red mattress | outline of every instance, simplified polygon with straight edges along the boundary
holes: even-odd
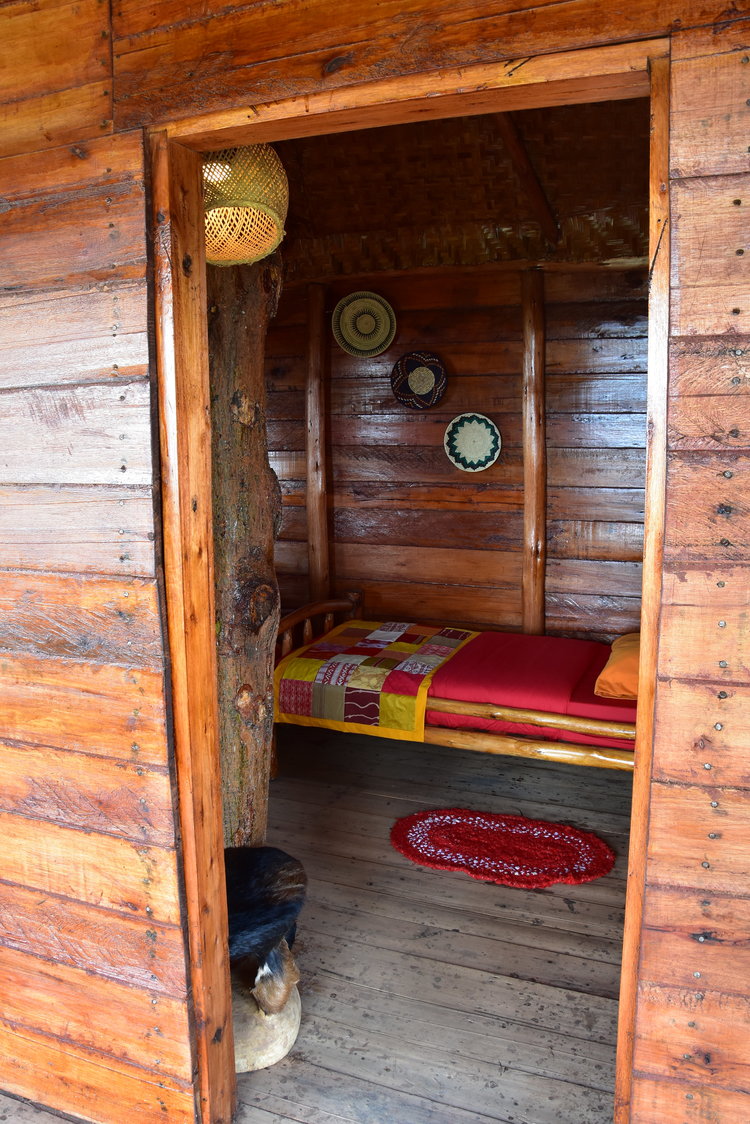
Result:
[[[598,719],[635,722],[636,701],[599,698],[593,692],[594,685],[610,654],[610,646],[596,642],[547,636],[488,632],[476,636],[433,674],[427,704],[426,725],[484,730],[546,739],[616,747],[632,747],[632,741],[591,736],[523,724],[446,714],[429,710],[429,697],[495,704]]]

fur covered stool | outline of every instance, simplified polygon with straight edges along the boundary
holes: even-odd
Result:
[[[285,1057],[297,1038],[301,1017],[301,1005],[297,984],[300,978],[291,950],[296,931],[296,921],[305,898],[306,878],[302,865],[283,851],[268,847],[238,847],[225,850],[235,1053],[235,1068],[238,1073],[266,1068]]]

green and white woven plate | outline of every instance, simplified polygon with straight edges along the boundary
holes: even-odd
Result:
[[[484,470],[493,464],[499,456],[502,443],[501,435],[497,426],[487,416],[477,413],[463,413],[454,418],[447,426],[444,437],[444,445],[447,456],[456,467],[466,472],[476,472]]]

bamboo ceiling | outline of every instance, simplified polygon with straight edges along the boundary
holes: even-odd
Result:
[[[646,259],[648,219],[648,102],[641,99],[426,122],[282,142],[275,145],[290,178],[290,209],[283,251],[288,280],[442,265],[466,266],[509,261],[599,262],[614,259]],[[525,157],[541,189],[542,209],[522,164]],[[509,147],[508,130],[521,142],[514,154]],[[549,222],[558,223],[559,239],[555,244]],[[546,226],[543,211],[545,198],[548,206]]]

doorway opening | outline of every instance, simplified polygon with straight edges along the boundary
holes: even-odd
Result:
[[[200,224],[195,222],[200,216],[197,204],[199,202],[199,158],[192,151],[182,146],[189,144],[198,151],[226,145],[228,129],[224,121],[224,126],[219,137],[219,131],[214,132],[212,142],[210,128],[207,135],[205,125],[202,133],[196,124],[190,123],[185,128],[184,134],[178,137],[180,144],[173,144],[166,138],[163,137],[156,143],[161,146],[163,164],[169,169],[167,175],[171,189],[172,212],[171,212],[173,249],[175,236],[179,245],[181,237],[186,254],[190,247],[196,250],[197,257],[188,256],[192,262],[200,261],[200,251],[197,249],[197,242],[200,234]],[[387,518],[397,523],[401,517],[401,500],[396,493],[396,489],[406,484],[416,483],[417,488],[422,488],[419,503],[435,502],[435,496],[433,487],[432,501],[426,498],[431,486],[437,483],[429,480],[418,482],[408,472],[405,475],[402,470],[403,458],[396,461],[394,469],[394,457],[397,455],[392,452],[390,458],[382,456],[384,446],[381,440],[386,436],[390,423],[383,425],[376,432],[375,438],[369,442],[363,440],[364,429],[357,419],[365,416],[372,417],[373,411],[365,409],[361,415],[355,415],[354,421],[351,420],[351,415],[347,415],[345,410],[341,409],[337,417],[339,418],[339,424],[343,425],[343,430],[347,441],[339,441],[338,447],[359,450],[366,447],[369,456],[374,448],[376,458],[379,452],[382,460],[388,461],[391,465],[391,476],[384,481],[370,478],[358,483],[359,495],[362,497],[362,503],[358,505],[356,522],[361,527],[363,524],[373,526],[376,521],[367,518],[361,519],[362,513],[384,510],[391,513]],[[205,295],[205,289],[202,288],[200,276],[190,281],[190,270],[185,268],[185,254],[176,257],[173,255],[172,260],[182,263],[182,277],[180,277],[179,271],[175,270],[170,274],[170,280],[174,291],[182,294],[182,302],[178,301],[172,306],[176,314],[171,326],[162,318],[163,337],[171,332],[173,338],[180,341],[183,351],[181,355],[179,349],[176,358],[173,358],[175,372],[174,385],[176,388],[179,382],[181,390],[180,390],[180,401],[177,403],[177,411],[185,424],[185,410],[190,412],[190,395],[185,396],[185,361],[192,345],[196,353],[201,355],[200,365],[204,373],[203,392],[204,397],[206,392],[205,380],[206,358],[205,329],[197,322],[203,313],[199,311],[201,298]],[[561,306],[594,303],[603,305],[609,301],[612,304],[623,303],[619,298],[624,296],[624,291],[617,288],[620,282],[630,286],[624,303],[644,301],[644,269],[650,261],[648,250],[644,254],[643,229],[640,229],[637,234],[634,233],[634,242],[641,238],[641,252],[631,254],[627,262],[627,270],[619,271],[623,276],[615,278],[618,271],[599,271],[598,282],[590,279],[584,280],[585,269],[579,268],[580,263],[576,263],[577,269],[569,269],[568,273],[579,274],[577,280],[580,286],[578,293],[586,293],[588,284],[592,302],[569,299],[575,290],[569,287],[570,283],[565,277],[566,270],[564,268],[545,271],[545,277],[552,276],[552,292],[557,296],[557,303]],[[191,462],[191,455],[184,441],[184,430],[182,435],[182,444],[181,444],[181,435],[177,424],[171,438],[172,446],[168,434],[165,436],[165,463],[170,460],[175,474],[170,486],[176,490],[176,494],[183,496],[183,503],[178,505],[179,510],[172,506],[172,516],[167,508],[167,523],[173,518],[172,527],[177,540],[178,537],[183,541],[188,529],[189,519],[184,501],[190,495],[189,505],[194,515],[199,509],[203,512],[204,527],[209,528],[209,524],[206,523],[205,505],[207,497],[210,517],[210,494],[206,497],[206,481],[205,481],[205,449],[202,472],[194,460]],[[335,582],[344,581],[350,585],[349,577],[362,577],[363,566],[370,555],[373,556],[371,565],[376,566],[379,564],[375,552],[372,549],[372,539],[365,538],[351,542],[347,539],[352,537],[351,531],[341,538],[341,549],[339,551],[340,560],[335,560],[333,569]],[[290,137],[295,135],[295,123],[298,119],[293,116],[286,119],[284,125],[279,125],[277,120],[275,123],[267,123],[258,130],[257,128],[254,134],[246,125],[237,125],[234,129],[235,139],[252,139],[255,135],[257,139],[281,140],[291,145]],[[492,267],[483,270],[481,277],[489,281],[491,273],[493,276],[494,296],[489,303],[481,306],[484,309],[510,308],[513,302],[506,297],[505,302],[497,300],[497,293],[518,280],[512,269],[507,268],[505,264],[508,259],[501,259],[492,263]],[[512,589],[514,584],[509,579],[503,585],[494,586],[494,583],[489,579],[482,581],[480,576],[478,587],[477,604],[499,597],[502,604],[500,614],[497,613],[497,605],[493,611],[493,620],[497,623],[497,615],[511,614]],[[408,570],[408,564],[399,561],[393,553],[387,556],[392,569],[390,574],[386,573],[386,581],[381,581],[381,575],[376,570],[374,575],[364,579],[370,583],[370,588],[373,590],[373,596],[381,596],[383,608],[387,607],[388,591],[378,595],[375,593],[375,586],[390,586],[390,593],[394,592],[394,587],[399,584],[399,576]],[[446,304],[442,300],[431,307],[434,315],[431,321],[423,321],[421,327],[418,324],[413,344],[422,344],[422,339],[427,336],[427,343],[433,342],[437,338],[434,333],[430,336],[429,332],[431,325],[439,325],[441,329],[449,323],[449,317],[446,316]],[[424,266],[410,266],[407,280],[411,282],[410,286],[405,281],[400,288],[396,283],[395,274],[403,271],[390,269],[389,273],[389,281],[395,290],[404,292],[409,288],[412,293],[417,291],[418,286],[426,284],[427,274],[424,272]],[[280,553],[286,555],[286,562],[282,557],[279,568],[283,572],[286,569],[286,574],[281,575],[284,577],[298,577],[299,573],[294,568],[297,563],[294,563],[295,550],[299,559],[300,551],[295,547],[290,545],[300,541],[289,535],[281,541],[288,545],[282,547]],[[593,423],[583,421],[582,416],[588,412],[584,410],[570,410],[569,412],[563,409],[551,412],[556,416],[555,424],[559,425],[559,431],[571,433],[570,426],[573,424],[570,416],[563,420],[563,415],[581,415],[578,423],[590,436],[592,429],[589,428]],[[371,278],[381,271],[372,268],[353,270],[346,274],[343,280],[339,280],[332,284],[332,298],[337,295],[336,283],[343,285],[348,290],[351,286],[351,280],[356,279],[357,288],[366,277]],[[498,522],[502,527],[500,534],[504,533],[510,538],[511,532],[504,529],[512,526],[514,521],[510,518],[514,514],[508,494],[513,488],[511,483],[505,483],[500,490],[505,490],[505,496],[493,502],[506,503],[505,509],[500,509],[508,519],[502,518]],[[462,533],[467,537],[467,542],[457,547],[443,545],[425,546],[419,543],[416,548],[423,553],[426,551],[466,550],[470,552],[476,552],[477,550],[486,550],[486,546],[477,547],[470,543],[470,531],[464,530]],[[332,126],[331,132],[341,132],[351,131],[352,115],[350,110],[338,110],[339,116],[332,112],[329,124]],[[335,532],[336,519],[340,527],[353,528],[352,506],[343,505],[334,511],[334,542],[337,534]],[[633,556],[624,558],[605,556],[604,558],[576,558],[575,561],[605,563],[621,563],[626,568],[621,571],[624,574],[629,566],[638,564]],[[569,549],[571,543],[580,546],[581,535],[580,528],[577,531],[572,527],[560,529],[560,544],[566,541],[566,535],[569,546],[560,548],[563,550]],[[613,520],[614,519],[593,520],[584,518],[585,513],[579,510],[575,517],[569,519],[559,519],[558,522],[576,524],[602,522],[631,523],[627,519]],[[601,352],[594,352],[592,340],[621,340],[624,338],[635,338],[635,337],[624,337],[617,334],[617,328],[610,337],[604,334],[597,335],[596,333],[575,337],[579,341],[585,339],[592,343],[591,355],[601,355]],[[507,536],[505,540],[501,538],[499,543],[491,543],[491,550],[498,555],[512,555],[512,549],[508,549],[509,545]],[[648,87],[645,61],[641,75],[641,88],[636,89],[634,84],[628,89],[628,93],[643,95]],[[375,492],[380,489],[382,493],[384,483],[390,485],[386,490],[394,502],[385,508],[378,505],[379,498]],[[560,369],[560,395],[570,394],[570,384],[565,389],[562,385],[565,375],[583,375],[586,371],[567,371]],[[499,338],[506,345],[506,354],[512,355],[513,327],[507,329],[507,338]],[[475,263],[466,267],[459,263],[450,263],[450,268],[477,270],[488,264],[486,262]],[[467,596],[465,593],[459,604],[463,616],[452,618],[461,620],[471,619],[471,614],[466,612]],[[481,127],[482,114],[478,114],[469,105],[468,112],[471,116],[465,120],[473,120],[474,125]],[[205,933],[205,920],[196,922],[194,940],[203,939],[201,934]],[[561,491],[568,487],[571,493],[582,487],[579,483],[560,484],[553,485]],[[422,585],[451,585],[437,573],[433,580]],[[466,379],[465,391],[468,387],[468,379],[473,376],[452,371],[456,385],[462,377]],[[359,387],[360,395],[364,395],[363,401],[366,401],[367,393],[372,390],[372,383]],[[453,512],[448,522],[456,524],[460,521],[454,517],[463,513],[455,508],[447,510]],[[405,439],[390,446],[391,449],[398,449],[409,443],[409,437],[402,435]],[[603,433],[608,425],[611,427],[615,424],[612,422],[611,417],[600,423],[600,433]],[[211,1076],[211,1063],[206,1061],[206,1079],[209,1083],[216,1079]],[[611,492],[619,490],[617,483],[602,484],[601,487]],[[179,196],[185,214],[179,216],[174,205]],[[600,418],[609,413],[615,417],[614,412],[609,410],[588,411],[589,413],[595,413]],[[271,453],[277,452],[283,455],[294,450],[273,449],[274,437],[271,438]],[[581,495],[573,496],[557,496],[557,502],[560,503],[565,499],[582,499]],[[183,590],[186,577],[189,583],[191,576],[183,568],[181,576]],[[575,97],[571,95],[568,100],[571,103],[564,108],[572,114]],[[356,382],[357,376],[350,373],[340,377],[341,384],[346,378]],[[295,517],[294,511],[287,515],[287,532]],[[506,616],[506,622],[511,627],[517,627],[517,621],[510,616]],[[429,522],[421,518],[415,522],[412,520],[411,526],[415,527],[417,523],[429,527]],[[441,561],[445,563],[449,560],[441,556],[439,559],[435,553],[431,562],[437,564]],[[561,593],[561,603],[570,604],[569,597],[564,590]],[[183,817],[183,824],[187,821],[190,828],[191,814],[189,808]],[[398,108],[394,113],[391,105],[390,120],[399,120]],[[501,379],[506,377],[501,371],[490,371],[484,374],[499,376]],[[627,448],[626,445],[603,445],[597,448]],[[545,104],[542,100],[543,94],[540,91],[536,91],[537,104]],[[319,124],[318,132],[322,135],[326,132],[322,118]],[[193,499],[195,498],[195,488],[199,494],[197,508],[193,507]],[[368,112],[362,110],[356,116],[360,122],[363,116],[366,118]],[[512,567],[514,559],[504,558],[504,565]],[[523,122],[517,123],[518,132],[521,134],[523,140]],[[440,507],[427,507],[425,510],[440,513]],[[455,280],[453,283],[453,292],[462,291]],[[412,309],[405,312],[424,312],[425,310],[412,306]],[[398,250],[406,249],[403,239],[399,240]],[[323,279],[330,281],[334,271],[329,271]],[[183,190],[178,191],[175,185],[182,179]],[[612,572],[602,565],[599,567],[600,573]],[[625,631],[622,629],[606,629],[611,636],[614,632]],[[512,422],[509,417],[507,421],[510,433],[512,434]],[[180,445],[185,451],[182,458],[178,456]],[[513,107],[520,114],[521,106],[516,102]],[[472,303],[469,301],[462,308],[465,313]],[[512,466],[512,457],[509,455],[505,464]],[[495,326],[502,321],[502,316],[496,316]],[[362,488],[362,485],[367,483],[374,485],[373,488]],[[513,449],[512,436],[508,445],[509,452]],[[382,287],[385,292],[385,277],[381,275]],[[614,372],[600,370],[599,373],[612,375]],[[643,420],[643,406],[636,412],[641,414],[641,421]],[[622,410],[623,415],[632,415],[630,410]],[[560,631],[577,631],[563,626]],[[408,118],[410,110],[404,110],[403,117]],[[635,312],[635,320],[642,316],[642,312]],[[630,539],[630,545],[627,549],[633,551],[633,539]],[[290,496],[294,494],[294,487],[287,490]],[[423,420],[429,424],[429,411]],[[586,770],[586,779],[588,780],[592,770]],[[401,125],[396,125],[397,128],[406,126],[402,117]],[[625,101],[621,94],[617,95],[618,101]],[[395,544],[396,547],[400,546],[407,550],[406,544]],[[580,593],[581,600],[590,594]],[[602,546],[600,541],[600,550],[613,549]],[[566,568],[565,566],[555,568],[563,572]],[[215,775],[211,783],[215,786],[217,779]],[[610,494],[608,497],[612,502],[616,497]],[[291,511],[296,505],[292,503],[288,505]],[[184,190],[184,184],[187,182],[190,189]],[[635,380],[632,381],[631,389],[635,390]],[[343,387],[340,384],[336,390],[340,393]],[[531,260],[527,258],[522,259],[528,265]],[[355,454],[350,454],[353,460],[358,460]],[[445,542],[445,532],[439,537]],[[210,1051],[204,1051],[207,1058],[210,1057]],[[534,264],[538,266],[540,259],[537,257]],[[627,592],[620,596],[626,598],[630,595]],[[583,567],[579,571],[584,574],[587,570]],[[202,579],[194,578],[205,582],[206,579],[205,573]],[[658,521],[658,513],[651,515]],[[449,97],[456,97],[460,101],[459,95],[449,95]],[[574,263],[567,261],[566,266],[571,266]],[[410,543],[408,549],[415,549],[415,547]],[[495,588],[501,591],[499,594],[493,592]],[[624,499],[623,495],[616,498],[620,501]],[[279,419],[283,422],[294,419]],[[210,539],[210,530],[205,532]],[[438,614],[429,613],[429,618]],[[452,115],[448,105],[448,116]],[[476,339],[474,341],[464,341],[464,343],[477,342]],[[641,454],[641,465],[643,465],[643,454]],[[179,132],[178,127],[175,127],[175,134]],[[476,561],[475,553],[470,556]],[[437,119],[439,116],[437,112],[433,113]],[[559,448],[568,448],[571,447],[562,445]],[[207,687],[207,693],[210,695],[210,687]],[[190,483],[195,487],[191,492]],[[549,97],[549,89],[544,92]],[[180,171],[179,162],[182,161],[182,167]],[[443,124],[438,120],[437,127]],[[499,411],[510,414],[512,411]],[[644,106],[641,104],[640,108],[642,113]],[[463,332],[464,328],[454,330]],[[183,375],[178,373],[182,367]],[[580,448],[581,446],[573,445],[573,448]],[[312,141],[306,141],[306,144],[312,144]],[[366,458],[360,457],[360,463]],[[196,868],[201,866],[198,860]],[[485,314],[485,321],[490,318]],[[555,555],[551,555],[552,560],[555,560]],[[484,103],[482,109],[488,108]],[[465,282],[467,274],[462,277]],[[564,335],[559,338],[562,343]],[[162,343],[162,354],[165,350]],[[566,401],[577,401],[569,398]],[[205,431],[202,440],[205,442]],[[618,106],[618,110],[622,110],[622,106]],[[177,227],[175,228],[175,220],[177,219]],[[194,422],[197,415],[193,414]],[[175,388],[175,398],[178,396]],[[416,489],[411,489],[414,495]],[[637,520],[631,521],[637,525]],[[632,531],[626,533],[632,536]],[[632,83],[632,76],[628,79]],[[535,104],[532,97],[531,104]],[[158,192],[156,202],[158,206]],[[333,451],[334,444],[330,444]],[[334,488],[335,488],[335,474],[334,474]],[[483,377],[476,374],[474,377]],[[640,402],[643,403],[643,398],[640,398]],[[454,504],[457,500],[454,495]],[[528,147],[533,148],[533,143]],[[320,276],[315,280],[320,281]],[[497,109],[497,112],[505,111]],[[648,204],[645,211],[648,212]],[[405,537],[402,529],[402,537]],[[199,1055],[200,1055],[200,1043],[199,1043]],[[638,489],[634,486],[633,491]],[[567,566],[568,571],[572,568]],[[169,575],[168,575],[168,586],[169,586]],[[211,704],[209,699],[209,710]],[[408,341],[411,347],[411,340]],[[382,120],[378,124],[383,124]],[[351,140],[351,135],[347,136]],[[475,286],[477,282],[472,282]],[[636,458],[631,458],[634,462]],[[191,475],[191,465],[192,465],[192,475]],[[291,484],[291,480],[286,481]],[[643,494],[641,485],[641,495]],[[611,515],[612,508],[609,509]],[[497,558],[492,560],[497,562]],[[192,830],[194,830],[194,820]],[[363,379],[364,384],[367,380]],[[603,530],[602,535],[606,534]],[[291,845],[288,847],[293,850]],[[627,280],[624,280],[626,274]],[[612,306],[609,311],[612,312]]]

